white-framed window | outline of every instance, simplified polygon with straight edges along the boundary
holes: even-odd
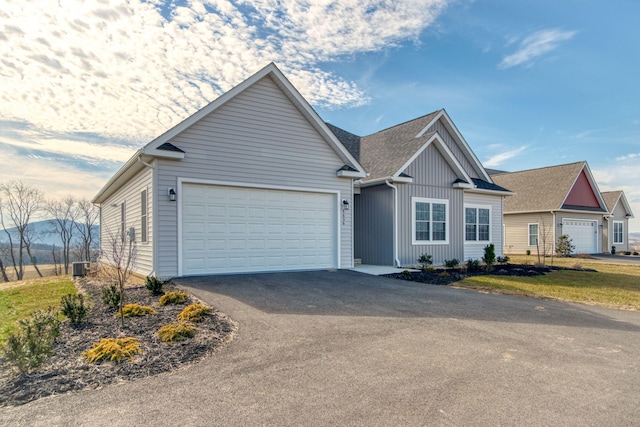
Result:
[[[491,206],[465,206],[465,241],[470,242],[489,242],[491,239],[491,227],[490,223],[491,213]]]
[[[448,244],[449,234],[448,220],[449,202],[445,199],[433,199],[414,197],[412,199],[412,244],[416,245],[421,244]]]
[[[539,224],[535,223],[530,223],[532,224],[528,224],[528,242],[529,246],[535,246],[538,244],[539,228]]]
[[[624,225],[623,221],[613,221],[613,243],[617,244],[621,244],[624,243]]]
[[[141,205],[140,203],[141,209],[141,228],[140,235],[142,243],[148,243],[148,200],[147,191],[146,189],[141,192]]]

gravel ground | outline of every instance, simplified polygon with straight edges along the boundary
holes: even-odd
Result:
[[[125,318],[124,326],[120,326],[120,319],[115,316],[115,310],[102,302],[100,284],[96,282],[83,282],[80,287],[89,295],[94,306],[86,323],[76,326],[70,325],[68,321],[63,322],[60,335],[54,345],[54,354],[40,367],[32,372],[19,374],[7,364],[5,359],[0,356],[0,406],[20,405],[39,398],[84,389],[96,389],[112,383],[127,381],[174,370],[188,363],[199,360],[232,340],[238,326],[222,313],[215,311],[197,325],[197,332],[194,338],[168,345],[158,338],[157,332],[160,327],[177,321],[177,316],[187,304],[199,301],[190,296],[185,304],[158,307],[158,296],[151,296],[145,287],[127,288],[125,295],[125,303],[136,303],[153,306],[157,314],[134,318]],[[143,353],[132,362],[126,361],[118,364],[111,362],[87,364],[81,354],[102,338],[128,337],[139,338]],[[165,285],[164,291],[177,290],[172,285]]]

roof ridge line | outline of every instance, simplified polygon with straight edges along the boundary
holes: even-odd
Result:
[[[387,130],[389,130],[411,122],[416,121],[418,120],[437,113],[444,110],[443,108],[436,110],[418,117],[411,119],[405,121],[382,129],[368,135],[362,136],[363,138],[377,134]]]

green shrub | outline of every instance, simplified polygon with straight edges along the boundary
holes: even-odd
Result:
[[[466,267],[467,271],[471,272],[475,272],[480,271],[480,260],[475,260],[470,258],[466,263]]]
[[[161,280],[154,276],[147,276],[145,282],[145,286],[149,291],[152,295],[161,295],[163,292],[162,287],[163,289],[164,281]]]
[[[423,270],[427,269],[433,264],[432,255],[422,254],[418,260],[418,262]]]
[[[154,308],[150,306],[143,306],[137,303],[128,304],[124,305],[122,309],[122,313],[116,313],[117,316],[121,314],[124,317],[139,317],[144,316],[150,314],[157,314]]]
[[[159,306],[164,306],[170,304],[174,304],[174,305],[186,303],[185,302],[189,295],[183,291],[173,291],[171,292],[167,292],[159,298]]]
[[[459,260],[454,258],[454,259],[444,261],[445,267],[450,268],[455,268],[459,267],[460,263],[460,261]]]
[[[630,254],[631,256],[631,252],[629,251],[625,251],[625,255],[629,256]]]
[[[118,308],[123,297],[123,296],[118,287],[117,283],[111,283],[113,284],[103,286],[101,290],[101,297],[104,304],[110,306],[114,308]]]
[[[555,250],[558,255],[563,256],[569,256],[576,247],[572,244],[572,239],[570,239],[568,235],[564,234],[559,236],[557,240],[556,248]]]
[[[496,258],[497,262],[502,265],[508,264],[508,263],[510,259],[509,257],[505,255],[506,256],[500,256]]]
[[[412,275],[412,272],[409,270],[404,270],[400,273],[404,276],[407,276],[408,277]]]
[[[158,335],[163,342],[167,343],[171,343],[185,340],[194,336],[196,332],[196,328],[193,324],[182,322],[169,324],[164,326],[158,330]]]
[[[178,316],[179,321],[195,322],[199,322],[203,320],[204,316],[212,312],[211,308],[199,303],[194,303],[184,308]]]
[[[60,331],[60,322],[58,318],[58,312],[52,306],[45,310],[37,310],[28,317],[18,321],[18,329],[9,335],[4,347],[4,354],[8,362],[18,369],[21,372],[27,372],[29,369],[37,367],[45,360],[48,355],[52,354],[52,345]]]
[[[487,271],[491,270],[496,261],[495,248],[494,244],[490,244],[484,247],[484,254],[482,259],[486,266]]]
[[[83,294],[67,294],[61,297],[61,313],[67,317],[72,324],[78,324],[84,322],[89,315],[90,307],[89,303]]]
[[[616,254],[616,246],[612,246],[611,249],[611,254],[614,255]]]
[[[142,354],[139,340],[131,337],[127,337],[123,338],[106,338],[102,339],[98,342],[93,344],[91,348],[83,353],[87,363],[92,363],[104,360],[112,361],[118,363],[126,358],[133,361],[136,354]]]
[[[526,255],[529,256],[531,255],[531,250],[526,250]]]

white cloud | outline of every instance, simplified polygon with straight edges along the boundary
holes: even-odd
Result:
[[[318,63],[343,55],[382,49],[418,36],[440,13],[448,0],[408,0],[392,2],[377,0],[326,1],[322,0],[221,0],[187,1],[184,7],[173,3],[115,0],[88,1],[64,0],[54,3],[37,0],[14,1],[0,0],[0,33],[4,39],[0,45],[0,118],[28,122],[38,129],[59,132],[91,132],[118,139],[144,142],[174,125],[271,61],[275,61],[310,102],[324,107],[360,105],[368,98],[354,83],[319,69]],[[161,6],[172,12],[167,19],[161,13]]]
[[[631,153],[623,156],[617,157],[616,157],[615,161],[623,161],[632,160],[638,158],[640,158],[640,153]]]
[[[483,162],[484,166],[489,168],[496,167],[502,165],[506,161],[516,156],[522,152],[528,147],[523,146],[516,149],[511,150],[502,152],[494,155],[487,160]]]
[[[503,58],[497,67],[503,69],[521,65],[530,65],[536,59],[556,49],[561,43],[574,37],[577,31],[564,31],[557,29],[545,29],[533,33],[522,40],[517,51]],[[508,46],[516,42],[513,39],[509,39]]]

